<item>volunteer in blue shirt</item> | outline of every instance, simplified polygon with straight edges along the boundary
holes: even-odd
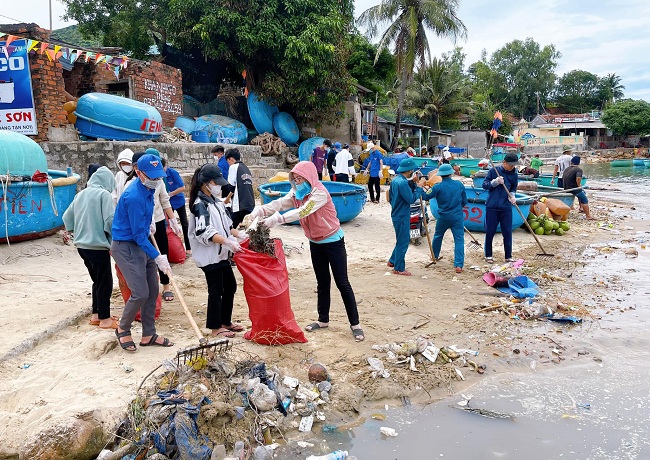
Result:
[[[225,149],[223,145],[218,145],[212,148],[212,152],[214,156],[215,162],[221,171],[223,176],[225,180],[228,180],[228,175],[230,166],[225,156]],[[222,186],[222,198],[226,198],[230,192],[231,188],[229,184]]]
[[[188,235],[188,220],[186,210],[185,208],[186,202],[184,193],[186,189],[185,184],[180,175],[174,168],[168,167],[166,159],[161,159],[166,176],[166,185],[172,209],[178,214],[183,234],[186,253],[191,255],[191,250]]]
[[[454,174],[454,169],[448,164],[442,164],[438,169],[437,176],[442,177],[442,181],[433,186],[429,192],[423,195],[423,199],[427,201],[435,198],[438,206],[438,214],[432,246],[435,259],[440,259],[440,253],[444,235],[447,230],[451,229],[454,240],[454,265],[456,273],[461,273],[464,265],[464,220],[463,209],[467,202],[465,187],[462,182],[454,180],[450,177]]]
[[[414,203],[417,199],[421,197],[423,190],[421,188],[425,181],[422,177],[417,184],[413,181],[417,177],[412,177],[416,167],[415,163],[410,157],[402,160],[398,168],[396,177],[391,181],[389,193],[389,197],[392,209],[391,212],[391,217],[396,237],[396,244],[387,265],[393,268],[393,274],[408,276],[413,275],[405,269],[405,256],[409,245],[410,237],[410,205]]]
[[[512,204],[516,202],[515,194],[518,183],[518,174],[516,168],[520,163],[516,153],[507,153],[501,166],[496,166],[489,170],[483,183],[483,188],[489,192],[486,202],[485,229],[485,257],[487,263],[494,263],[492,245],[497,228],[500,224],[503,241],[506,262],[512,262]],[[506,185],[505,189],[502,184]]]
[[[141,313],[142,335],[140,346],[160,346],[169,347],[174,345],[169,339],[157,336],[154,320],[156,301],[159,292],[157,268],[164,273],[171,274],[171,268],[166,256],[160,254],[150,242],[149,237],[151,232],[154,203],[154,192],[165,174],[160,158],[150,154],[145,154],[137,162],[137,179],[123,191],[116,208],[112,229],[113,240],[111,247],[112,254],[132,294],[126,304],[116,334],[120,345],[125,351],[136,352],[136,346],[131,337],[131,326],[138,311]]]
[[[365,151],[369,151],[368,163],[364,173],[369,174],[368,186],[371,202],[375,203],[379,203],[380,195],[380,177],[383,166],[383,156],[380,151],[376,149],[374,143],[369,142]]]

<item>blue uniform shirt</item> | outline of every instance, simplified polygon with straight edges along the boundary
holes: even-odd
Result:
[[[112,236],[114,241],[131,241],[136,243],[150,258],[154,259],[160,254],[149,241],[150,225],[152,221],[154,205],[154,189],[149,189],[143,185],[140,179],[136,178],[133,184],[127,187],[120,197],[115,212],[112,228]]]
[[[402,174],[398,174],[391,182],[390,187],[389,196],[392,209],[391,212],[391,218],[395,220],[410,219],[410,205],[414,203],[422,194],[422,188],[418,187],[412,188],[408,181]]]
[[[370,177],[380,177],[380,162],[383,161],[383,156],[378,150],[374,149],[370,151],[369,160],[370,165],[369,166],[369,173]]]
[[[511,205],[509,201],[509,196],[503,186],[499,184],[494,188],[490,182],[498,177],[494,167],[488,171],[483,183],[483,189],[488,190],[489,194],[486,203],[486,208],[509,208]],[[518,182],[518,173],[516,168],[514,168],[510,171],[506,171],[502,166],[496,166],[500,175],[503,177],[505,186],[510,193],[516,193]]]
[[[179,173],[174,169],[168,167],[166,173],[166,179],[165,177],[168,192],[172,192],[185,185]],[[173,209],[177,209],[185,206],[185,197],[183,192],[178,194],[170,197],[170,203]]]
[[[430,192],[423,195],[423,199],[428,201],[433,198],[437,199],[439,217],[449,219],[457,219],[464,220],[463,209],[467,202],[465,187],[462,182],[454,180],[448,176],[443,178],[441,182],[433,186]]]
[[[224,154],[219,160],[217,165],[220,169],[223,176],[225,180],[228,180],[228,174],[230,165],[229,164],[226,159]]]

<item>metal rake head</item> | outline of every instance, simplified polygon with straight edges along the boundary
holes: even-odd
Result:
[[[192,346],[178,351],[176,355],[176,362],[180,367],[181,361],[184,366],[189,362],[195,361],[198,358],[210,358],[216,354],[223,354],[232,348],[231,342],[227,339],[219,339],[199,344],[201,345]]]
[[[470,240],[467,245],[467,247],[469,250],[476,251],[476,252],[483,251],[483,247],[482,246],[478,241],[474,240]]]
[[[539,260],[550,260],[555,258],[555,256],[556,255],[544,252],[543,253],[539,253],[535,255],[534,259]]]

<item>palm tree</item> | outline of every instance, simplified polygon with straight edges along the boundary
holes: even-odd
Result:
[[[432,128],[440,130],[440,118],[443,114],[449,116],[468,111],[471,107],[469,100],[470,85],[468,77],[452,69],[445,61],[434,58],[431,64],[419,70],[415,75],[413,81],[406,90],[406,104],[412,114],[423,120],[427,120]]]
[[[466,27],[455,14],[459,4],[459,0],[381,0],[381,3],[368,9],[361,14],[358,21],[361,26],[365,27],[370,38],[376,37],[379,33],[379,27],[387,26],[381,34],[376,59],[381,51],[393,44],[396,57],[397,72],[400,77],[400,88],[396,118],[396,134],[393,139],[393,148],[399,135],[405,95],[407,85],[411,81],[416,64],[423,69],[428,57],[430,61],[430,51],[426,31],[430,30],[439,36],[449,37],[454,41],[459,38],[466,36]]]
[[[600,89],[600,98],[602,103],[603,109],[614,102],[623,98],[625,86],[621,85],[621,77],[615,74],[609,74],[605,77],[601,78],[599,83]]]

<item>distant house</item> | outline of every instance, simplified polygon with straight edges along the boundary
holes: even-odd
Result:
[[[576,114],[550,114],[538,115],[531,121],[530,126],[533,129],[520,129],[521,136],[527,132],[539,138],[551,138],[572,137],[576,139],[576,144],[581,143],[585,148],[604,148],[608,143],[617,142],[600,119],[600,112],[595,111],[590,113]]]

